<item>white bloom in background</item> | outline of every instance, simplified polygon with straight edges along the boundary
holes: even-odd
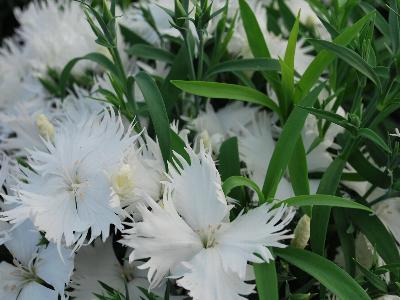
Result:
[[[133,248],[130,261],[148,258],[150,259],[139,268],[149,269],[148,276],[151,288],[156,287],[168,273],[174,278],[178,278],[177,284],[189,290],[189,295],[195,299],[243,299],[242,295],[247,295],[253,292],[254,286],[244,282],[246,275],[247,263],[269,261],[274,259],[267,247],[286,247],[281,241],[292,237],[285,228],[295,214],[284,206],[273,210],[271,205],[263,205],[237,217],[234,221],[229,222],[229,212],[232,207],[228,205],[222,190],[220,177],[210,154],[201,147],[199,155],[189,148],[186,149],[190,157],[191,166],[183,158],[179,159],[181,167],[177,170],[170,166],[169,181],[165,183],[165,192],[163,200],[163,208],[151,199],[147,198],[151,211],[143,203],[138,207],[144,221],[134,224],[133,228],[126,231],[123,243]]]
[[[57,249],[56,245],[50,243],[48,246],[38,246],[41,236],[34,228],[30,221],[26,221],[15,228],[8,225],[7,239],[3,243],[14,257],[14,264],[12,265],[6,262],[0,262],[0,298],[10,300],[57,300],[59,294],[64,300],[64,288],[69,281],[74,267],[73,258],[71,251],[64,248]],[[43,282],[52,286],[54,290],[42,284]],[[0,226],[0,230],[5,230],[4,226]]]
[[[284,57],[288,42],[285,38],[276,35],[267,29],[267,16],[266,9],[263,3],[259,1],[253,1],[248,4],[250,4],[256,17],[264,37],[266,43],[270,53],[271,57],[276,59]],[[232,37],[228,45],[229,52],[240,55],[246,58],[253,57],[250,47],[249,47],[245,31],[241,20],[239,19]],[[296,44],[295,56],[295,60],[294,64],[295,70],[302,75],[314,58],[314,55],[309,54],[313,48],[305,45],[305,39],[299,39]],[[237,11],[231,8],[232,11]]]
[[[95,43],[95,36],[87,21],[81,5],[77,2],[73,1],[33,1],[24,10],[16,9],[15,14],[20,25],[17,33],[24,42],[24,50],[29,60],[30,65],[38,75],[45,75],[49,67],[54,69],[61,70],[71,59],[85,55],[91,52],[105,52],[104,48]],[[80,75],[85,69],[93,67],[93,63],[86,61],[82,61],[72,71]]]
[[[0,112],[3,127],[5,131],[9,133],[1,142],[0,148],[7,151],[13,151],[13,155],[18,156],[23,156],[27,155],[27,148],[45,150],[46,148],[44,140],[51,139],[54,134],[55,130],[53,122],[57,112],[57,108],[52,107],[53,102],[46,102],[46,100],[37,98],[27,102],[23,102],[19,101],[16,103],[5,112]]]
[[[400,243],[400,198],[399,197],[395,198],[386,199],[378,203],[372,207],[378,217],[389,229],[392,233],[397,242]]]
[[[330,164],[333,161],[332,156],[327,150],[330,148],[334,148],[336,145],[334,141],[336,137],[339,133],[343,132],[343,128],[335,124],[331,124],[324,137],[322,141],[312,151],[308,153],[307,158],[307,162],[309,171],[324,171]],[[310,114],[307,118],[302,131],[302,137],[304,145],[306,152],[310,149],[310,145],[311,146],[315,139],[319,137],[318,120],[316,117]],[[344,109],[340,107],[336,113],[343,116],[345,115]]]
[[[104,241],[109,235],[110,225],[115,225],[117,229],[122,227],[119,215],[123,212],[119,208],[111,206],[111,183],[108,176],[120,163],[126,153],[139,136],[131,134],[132,127],[126,133],[120,119],[111,108],[101,114],[95,113],[79,122],[73,119],[74,114],[67,118],[58,128],[54,137],[54,142],[46,141],[46,151],[36,150],[31,150],[29,162],[31,169],[24,170],[25,178],[13,189],[17,192],[15,196],[6,196],[6,202],[17,205],[11,209],[2,213],[5,219],[15,223],[20,222],[27,218],[31,218],[38,230],[43,231],[47,239],[59,245],[63,242],[68,246],[74,245],[78,247],[83,244],[90,230],[91,241],[101,234]],[[87,114],[81,114],[85,118]]]
[[[206,148],[211,147],[214,153],[219,153],[219,149],[223,141],[227,139],[231,134],[239,131],[242,126],[245,126],[250,123],[256,113],[260,109],[255,107],[245,106],[240,102],[236,102],[227,105],[216,112],[210,103],[207,104],[205,110],[200,112],[196,118],[188,121],[188,128],[197,132],[197,138],[202,140]]]
[[[305,25],[314,28],[316,32],[322,39],[326,40],[330,40],[331,38],[329,33],[326,29],[321,21],[310,5],[307,0],[286,0],[286,5],[292,12],[296,17],[300,10],[300,22]]]
[[[44,90],[40,82],[33,77],[31,73],[26,52],[17,40],[9,39],[3,40],[3,46],[0,50],[0,91],[1,89],[0,98],[0,110],[5,110],[14,105],[15,102],[22,102],[26,104],[30,101],[37,98],[42,98],[45,94]]]
[[[179,31],[171,26],[170,21],[172,21],[171,17],[161,7],[174,11],[174,0],[166,0],[144,1],[139,1],[139,7],[135,7],[124,12],[123,17],[119,20],[120,24],[137,34],[140,37],[149,43],[158,46],[161,44],[160,35],[167,35],[175,37],[180,35]],[[143,15],[141,8],[142,8],[148,11],[152,17],[157,31],[147,21]]]
[[[275,147],[275,142],[272,136],[271,120],[266,111],[260,111],[253,119],[251,123],[246,127],[241,127],[241,132],[238,136],[239,146],[239,154],[242,161],[246,163],[246,168],[250,178],[259,186],[262,187],[264,183],[265,176]],[[293,196],[293,192],[290,183],[284,178],[282,178],[278,186],[276,198],[281,199],[285,199]]]

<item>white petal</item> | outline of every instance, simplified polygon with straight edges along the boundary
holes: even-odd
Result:
[[[112,245],[112,240],[109,238],[104,244],[99,238],[95,241],[93,246],[91,245],[81,248],[75,258],[75,267],[76,269],[72,277],[72,282],[71,286],[75,289],[71,292],[71,296],[75,297],[78,300],[91,300],[95,298],[93,293],[101,294],[104,291],[99,282],[100,281],[108,285],[121,292],[124,292],[123,270],[114,253]]]
[[[35,228],[30,220],[27,220],[13,229],[9,232],[10,238],[5,244],[5,245],[12,255],[25,266],[27,267],[32,259],[36,253],[38,248],[37,246],[40,240],[41,236],[39,232]]]
[[[140,266],[140,268],[149,268],[148,279],[151,283],[150,288],[156,287],[172,268],[182,261],[191,259],[195,254],[201,250],[202,246],[201,242],[198,236],[184,221],[177,213],[173,204],[168,200],[164,202],[164,208],[162,208],[151,199],[147,199],[148,203],[151,208],[151,212],[142,204],[138,205],[138,209],[143,218],[142,222],[136,223],[132,229],[126,231],[127,235],[125,235],[122,243],[134,249],[130,256],[130,261],[147,258],[151,258],[147,262]]]
[[[201,148],[198,155],[190,148],[186,148],[191,160],[190,166],[182,157],[179,161],[182,166],[178,171],[174,167],[170,165],[170,181],[166,183],[166,197],[173,202],[178,212],[185,220],[190,225],[193,230],[200,230],[208,228],[208,226],[219,224],[229,212],[229,207],[227,204],[221,185],[221,180],[211,155]]]
[[[74,260],[71,251],[61,246],[60,253],[55,244],[50,243],[46,248],[40,250],[35,265],[35,269],[38,276],[45,281],[50,284],[61,294],[63,294],[65,286],[69,281],[73,271],[74,267]],[[62,255],[62,259],[61,260],[60,254]]]
[[[235,272],[240,278],[244,279],[246,274],[247,261],[261,263],[263,260],[267,262],[273,259],[271,253],[267,247],[277,247],[282,248],[287,246],[279,242],[285,239],[289,239],[293,235],[287,235],[288,230],[284,228],[290,223],[294,215],[294,211],[287,210],[285,205],[271,211],[271,205],[265,204],[257,208],[251,210],[247,213],[239,216],[232,222],[224,225],[216,234],[217,247],[221,254],[223,266],[225,270]],[[260,254],[262,260],[254,254]]]
[[[12,265],[5,262],[1,262],[0,265],[0,299],[9,300],[15,300],[17,297],[21,289],[23,284],[20,277],[16,276],[16,272],[18,272],[18,269]]]
[[[18,297],[17,300],[58,300],[58,293],[53,290],[47,288],[35,282],[31,282],[25,286],[24,287]]]
[[[188,271],[183,274],[175,274],[178,276],[183,275],[182,279],[177,280],[177,284],[183,287],[189,291],[189,295],[195,300],[218,300],[222,299],[237,300],[247,299],[240,295],[248,295],[252,293],[254,289],[254,285],[245,284],[236,274],[224,270],[219,252],[213,248],[203,250],[187,263],[184,264]]]

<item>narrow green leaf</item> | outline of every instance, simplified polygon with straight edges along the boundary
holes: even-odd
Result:
[[[278,140],[271,158],[263,186],[263,192],[266,198],[272,198],[274,197],[279,183],[285,171],[296,145],[295,141],[299,138],[305,121],[307,117],[308,113],[302,109],[295,107],[289,117]],[[312,106],[317,100],[318,96],[324,86],[321,84],[313,90],[305,97],[301,100],[300,104],[304,106]]]
[[[260,300],[279,300],[278,280],[275,263],[276,262],[272,261],[268,263],[254,264],[254,270],[256,277],[256,284],[257,288],[258,296]]]
[[[332,112],[326,111],[321,109],[317,109],[312,107],[306,107],[298,105],[298,107],[307,111],[317,117],[317,118],[324,119],[328,121],[336,124],[348,130],[353,134],[356,134],[358,129],[346,119],[343,117]]]
[[[255,58],[253,59],[245,59],[226,61],[216,65],[210,68],[206,74],[206,78],[216,74],[224,72],[247,71],[280,71],[280,65],[278,61],[274,59],[266,58]]]
[[[323,40],[313,39],[306,40],[316,47],[320,47],[334,54],[339,58],[343,60],[348,64],[370,79],[381,91],[381,85],[379,77],[376,73],[374,69],[358,54],[352,50],[343,46],[335,44],[331,42]]]
[[[350,156],[348,161],[351,165],[358,173],[361,177],[379,187],[386,189],[391,185],[391,179],[386,173],[382,171],[371,163],[359,150],[355,150]]]
[[[395,240],[393,236],[387,229],[377,216],[369,214],[368,212],[360,211],[356,211],[348,211],[346,212],[349,216],[354,224],[367,238],[375,248],[379,255],[384,260],[386,264],[397,264],[400,260],[400,256],[398,248]],[[395,275],[395,279],[399,280],[400,273],[400,269],[392,273]]]
[[[69,78],[71,76],[72,70],[77,63],[82,60],[89,60],[99,64],[107,70],[112,74],[116,76],[118,76],[118,70],[114,64],[109,58],[104,55],[100,53],[93,52],[86,55],[82,57],[75,58],[68,62],[68,63],[61,72],[59,86],[60,84],[60,90],[63,95],[65,93],[65,89]]]
[[[295,97],[295,102],[303,98],[308,92],[316,83],[319,79],[321,75],[328,66],[333,62],[335,58],[334,54],[327,51],[321,51],[315,58],[304,73],[298,84],[296,88]],[[374,12],[371,12],[363,17],[351,26],[347,27],[342,33],[335,38],[333,42],[338,45],[346,46],[348,44],[357,36],[364,26],[374,18]]]
[[[385,293],[387,293],[387,287],[385,283],[381,278],[370,271],[363,266],[357,261],[356,262],[356,263],[359,269],[368,281],[375,287],[379,290]]]
[[[171,53],[163,49],[155,47],[150,45],[142,44],[135,44],[130,48],[126,51],[127,53],[137,57],[148,59],[149,59],[171,63],[174,61],[175,56]]]
[[[243,86],[231,84],[213,82],[199,81],[189,81],[175,80],[171,81],[174,85],[185,92],[200,96],[206,97],[214,99],[230,99],[242,101],[252,103],[258,104],[269,108],[275,112],[280,113],[279,107],[269,97],[255,89]]]
[[[222,186],[225,195],[228,195],[232,189],[237,188],[235,187],[245,186],[254,190],[257,194],[259,199],[259,203],[261,204],[265,203],[264,195],[257,185],[257,184],[248,178],[241,176],[232,176],[225,180]]]
[[[296,195],[306,195],[310,194],[310,190],[308,176],[308,172],[306,154],[303,142],[300,137],[297,142],[291,158],[288,165],[289,174],[293,190]]]
[[[266,44],[265,39],[256,17],[253,12],[251,8],[245,0],[239,0],[240,12],[242,19],[243,24],[246,34],[249,45],[254,57],[258,58],[259,57],[265,57],[270,58],[270,53]]]
[[[221,176],[221,180],[224,182],[227,179],[232,176],[241,176],[241,170],[239,154],[238,143],[237,137],[231,137],[223,142],[220,147],[218,159],[218,169]],[[243,190],[239,188],[236,188],[231,191],[231,196],[235,199],[242,201],[244,199],[244,195]]]
[[[399,53],[400,47],[400,17],[398,14],[399,10],[398,8],[398,4],[397,0],[390,0],[389,19],[389,27],[392,45],[392,49],[395,54]]]
[[[167,114],[165,107],[163,98],[155,82],[149,75],[144,72],[139,72],[135,77],[137,83],[144,97],[158,140],[166,168],[167,168],[167,162],[171,156],[171,146],[170,135],[169,122]]]
[[[328,227],[330,216],[331,207],[318,206],[313,208],[310,229],[311,229],[310,234],[311,244],[313,251],[323,256],[325,245],[326,235]],[[344,167],[346,165],[346,161],[340,157],[337,157],[330,165],[325,172],[320,182],[317,192],[319,194],[332,194],[334,195],[339,184]]]
[[[378,11],[370,4],[366,2],[360,2],[359,5],[365,13],[369,13],[374,12],[376,15],[375,21],[375,25],[379,31],[383,34],[388,41],[390,40],[390,34],[389,25],[386,20],[379,11]]]
[[[392,153],[390,149],[383,139],[376,133],[372,130],[368,128],[360,128],[358,132],[359,135],[363,137],[368,139],[374,143],[382,149],[388,153]]]
[[[364,300],[371,299],[359,284],[347,273],[334,263],[314,253],[304,250],[289,247],[281,249],[279,248],[274,249],[275,253],[280,257],[311,275],[338,297],[339,299],[346,300]]]
[[[363,205],[349,199],[344,198],[330,195],[325,195],[317,194],[315,195],[305,195],[292,197],[282,201],[276,204],[276,206],[283,204],[290,206],[302,207],[305,206],[322,206],[339,207],[355,209],[364,210],[372,213],[371,209]]]
[[[185,147],[186,146],[184,141],[180,138],[180,136],[171,129],[170,128],[170,133],[171,149],[174,156],[174,153],[176,153],[183,157],[189,164],[190,162],[190,158],[188,153],[186,152]]]

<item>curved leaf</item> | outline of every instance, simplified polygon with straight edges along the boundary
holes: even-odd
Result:
[[[257,90],[247,87],[238,85],[222,83],[201,81],[187,81],[175,80],[171,81],[174,85],[185,92],[200,96],[216,99],[229,99],[238,100],[246,102],[258,104],[267,107],[276,112],[280,114],[279,108],[272,99]]]
[[[303,270],[315,278],[333,293],[338,296],[339,299],[346,300],[366,300],[371,299],[363,289],[349,274],[332,262],[323,257],[309,251],[289,247],[282,249],[277,248],[273,250],[277,255],[293,265]]]
[[[265,58],[256,58],[252,59],[245,59],[226,61],[216,65],[210,68],[207,73],[205,77],[209,77],[216,74],[224,72],[247,71],[280,71],[280,66],[279,61],[275,59]]]
[[[241,176],[232,176],[227,179],[224,182],[222,186],[225,195],[228,195],[230,191],[236,187],[244,186],[248,187],[252,189],[257,193],[259,200],[259,204],[265,203],[264,195],[256,183],[255,183],[251,180],[245,177]]]

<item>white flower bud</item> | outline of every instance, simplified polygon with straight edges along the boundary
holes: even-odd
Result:
[[[304,215],[299,221],[294,231],[294,237],[291,242],[292,246],[300,249],[304,249],[307,245],[310,237],[310,218],[306,215]]]

